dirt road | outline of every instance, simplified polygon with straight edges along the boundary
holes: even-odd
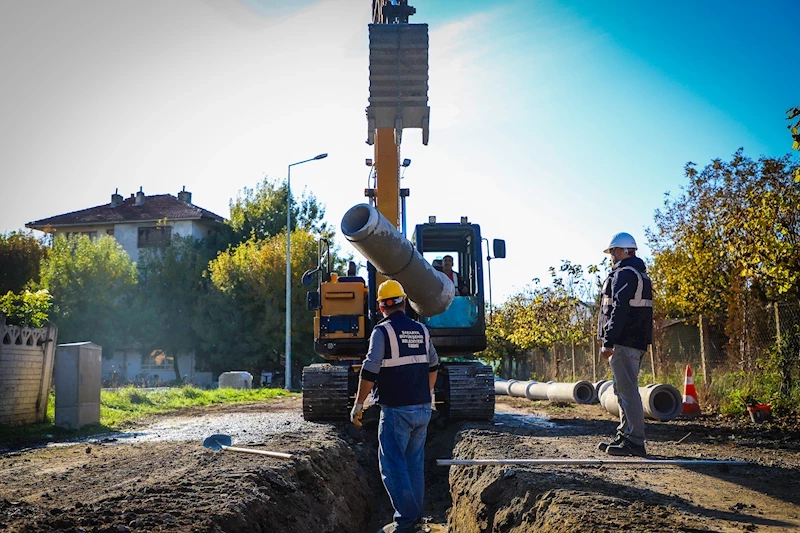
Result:
[[[267,532],[372,532],[391,519],[391,511],[380,483],[376,459],[375,426],[362,430],[347,424],[312,424],[302,420],[300,399],[293,398],[263,405],[196,410],[181,416],[162,417],[109,439],[0,453],[0,530],[15,532]],[[800,529],[800,434],[794,429],[731,423],[708,418],[686,422],[648,423],[648,451],[656,458],[714,458],[747,460],[753,465],[727,468],[531,467],[436,467],[436,458],[603,458],[595,446],[602,436],[613,434],[614,419],[598,406],[554,406],[545,402],[498,398],[498,414],[492,423],[451,424],[431,431],[427,448],[427,502],[429,514],[454,532],[593,531],[785,531]],[[213,452],[202,447],[202,438],[214,433],[230,433],[236,445],[296,454],[292,461],[232,452]]]

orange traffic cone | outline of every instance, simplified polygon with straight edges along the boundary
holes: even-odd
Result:
[[[683,416],[697,416],[701,414],[700,408],[694,383],[693,374],[691,366],[687,364],[686,371],[683,399],[682,412]]]

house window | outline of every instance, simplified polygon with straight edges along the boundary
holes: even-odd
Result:
[[[163,247],[170,246],[171,240],[171,226],[154,226],[152,227],[142,227],[138,228],[138,248]]]
[[[153,371],[162,370],[172,370],[174,367],[174,361],[173,357],[166,354],[161,350],[155,350],[149,354],[142,355],[142,365],[140,369]]]
[[[97,235],[97,231],[85,231],[81,232],[68,232],[66,233],[67,237],[68,237],[75,235],[83,235],[87,236],[92,240],[96,239]]]
[[[114,236],[114,229],[107,229],[106,231],[106,235],[110,236]]]

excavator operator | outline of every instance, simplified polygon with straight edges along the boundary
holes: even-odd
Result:
[[[432,393],[438,372],[438,356],[426,326],[405,315],[406,294],[400,283],[394,280],[387,280],[378,287],[377,299],[384,318],[373,330],[368,351],[361,370],[355,405],[351,412],[351,421],[357,423],[361,417],[364,403],[370,392],[381,408],[379,427],[379,461],[381,476],[394,508],[394,522],[383,527],[385,533],[416,532],[422,527],[424,491],[424,447],[431,414]]]

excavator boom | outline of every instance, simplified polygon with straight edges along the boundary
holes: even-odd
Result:
[[[458,356],[462,361],[443,362],[435,390],[437,411],[452,419],[490,419],[494,412],[494,386],[492,368],[474,360],[474,354],[486,346],[480,228],[463,217],[460,223],[436,224],[433,216],[428,224],[416,226],[414,243],[405,238],[404,200],[408,190],[400,188],[400,149],[404,129],[422,129],[422,143],[427,146],[429,138],[428,75],[428,25],[410,24],[409,17],[417,11],[404,0],[372,0],[373,23],[369,25],[369,104],[367,108],[367,143],[374,146],[374,159],[368,160],[375,186],[366,189],[367,203],[355,205],[344,215],[341,225],[342,233],[368,261],[368,280],[355,276],[343,276],[317,267],[318,290],[309,293],[308,308],[315,311],[315,351],[329,362],[309,366],[303,370],[303,395],[304,415],[307,420],[345,419],[353,403],[361,361],[367,350],[369,334],[377,321],[376,286],[385,279],[395,279],[403,284],[412,307],[408,314],[427,324],[440,356]],[[433,265],[442,254],[457,255],[460,278]]]

